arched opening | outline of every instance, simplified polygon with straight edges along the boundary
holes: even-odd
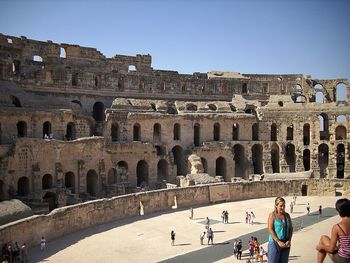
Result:
[[[146,161],[142,160],[137,163],[137,186],[142,188],[147,187],[149,183],[148,180],[148,165]]]
[[[157,167],[157,181],[159,182],[168,181],[168,164],[166,160],[162,159],[158,162]]]
[[[309,145],[310,143],[310,125],[308,124],[304,124],[303,127],[303,144],[305,145]]]
[[[141,141],[141,128],[140,124],[136,123],[135,123],[133,127],[133,141]]]
[[[118,182],[124,183],[128,182],[128,165],[125,161],[121,161],[117,163],[117,168]]]
[[[304,171],[309,171],[310,169],[310,151],[309,149],[305,149],[303,152],[303,161]]]
[[[26,122],[22,121],[21,121],[17,123],[17,137],[26,137],[27,135],[27,126]]]
[[[216,159],[216,176],[221,176],[225,182],[226,181],[227,181],[226,164],[226,160],[222,157],[220,157]]]
[[[165,146],[162,146],[158,145],[156,146],[155,147],[157,152],[157,156],[162,156],[166,155],[166,150]]]
[[[178,146],[176,146],[172,148],[172,152],[174,157],[174,162],[177,167],[177,175],[185,175],[184,172],[184,160],[183,151],[182,147]]]
[[[173,133],[173,139],[176,140],[180,140],[181,136],[181,129],[180,124],[176,123],[174,124]]]
[[[18,60],[14,60],[12,64],[12,71],[14,75],[18,75],[20,72],[20,61]]]
[[[19,196],[27,196],[29,193],[29,179],[25,176],[21,177],[20,177],[17,184],[17,192]]]
[[[209,109],[209,110],[214,111],[218,110],[217,109],[217,106],[214,104],[209,104],[207,105]]]
[[[328,140],[329,138],[329,124],[328,115],[324,113],[322,113],[319,115],[320,127],[320,140]]]
[[[51,123],[49,121],[45,121],[47,122],[44,122],[43,127],[43,135],[42,133],[43,138],[47,138],[45,139],[49,138],[52,132],[51,129]]]
[[[294,134],[294,128],[292,123],[291,125],[287,127],[287,135],[286,139],[289,140],[293,140]]]
[[[216,141],[220,141],[220,125],[219,123],[215,123],[213,129],[213,140]]]
[[[315,96],[315,102],[318,103],[322,104],[325,103],[325,98],[323,93],[323,89],[324,90],[322,85],[318,84],[317,83],[314,87],[315,91],[316,91]]]
[[[117,178],[117,172],[115,168],[110,168],[112,169],[109,169],[107,177],[107,184],[109,185],[113,185],[118,183]]]
[[[345,159],[345,149],[344,144],[338,144],[337,149],[337,156],[336,160],[337,172],[337,178],[343,179],[344,177]]]
[[[65,175],[65,187],[70,190],[74,195],[75,192],[75,176],[73,172],[67,172]]]
[[[61,47],[60,48],[60,58],[66,58],[66,52],[65,48]]]
[[[346,137],[347,132],[345,127],[341,125],[340,125],[336,127],[335,134],[336,140],[346,140],[347,136]]]
[[[47,189],[51,189],[53,185],[53,178],[51,174],[45,174],[42,178],[42,188],[43,190]]]
[[[0,201],[4,201],[5,199],[5,185],[3,181],[1,179],[0,182]]]
[[[337,116],[336,122],[337,121],[339,123],[341,123],[346,122],[346,118],[347,119],[345,115],[341,115]]]
[[[96,122],[103,122],[105,119],[105,107],[103,103],[101,102],[96,102],[93,106],[93,118],[94,118]]]
[[[69,122],[67,125],[66,130],[66,134],[65,136],[67,141],[74,140],[76,138],[76,134],[75,125],[73,122]]]
[[[89,170],[87,174],[86,187],[86,192],[92,196],[96,196],[98,193],[98,176],[95,170]]]
[[[33,57],[33,61],[38,62],[43,62],[43,58],[42,57],[38,55],[34,55]]]
[[[244,148],[242,145],[238,144],[235,144],[233,148],[235,165],[235,177],[239,177],[244,178],[245,176],[245,153]]]
[[[271,158],[272,172],[275,173],[280,173],[280,159],[279,146],[277,144],[273,144],[271,148]]]
[[[234,123],[232,127],[232,140],[239,140],[239,124],[235,123]]]
[[[241,93],[243,94],[247,94],[248,92],[247,83],[243,83],[242,86]]]
[[[113,123],[111,126],[111,135],[112,141],[119,141],[120,139],[119,140],[120,134],[119,125],[117,123]]]
[[[252,127],[252,140],[254,141],[258,141],[259,139],[259,125],[258,123],[254,123]]]
[[[49,209],[49,211],[51,211],[55,209],[56,207],[57,209],[57,200],[56,200],[57,198],[55,193],[50,192],[46,192],[44,196],[43,197],[43,202],[48,203]]]
[[[271,141],[277,141],[277,126],[274,122],[271,126]]]
[[[335,97],[336,102],[346,102],[347,100],[348,95],[347,92],[347,88],[345,84],[343,83],[339,83],[336,87],[336,99]]]
[[[71,102],[79,106],[79,109],[83,109],[81,102],[78,100],[75,100],[71,101]]]
[[[206,159],[202,157],[201,156],[201,160],[203,167],[204,173],[208,173],[208,163]]]
[[[196,146],[200,146],[200,126],[197,122],[195,125],[194,123],[194,145]]]
[[[22,107],[20,100],[15,96],[14,95],[10,95],[10,100],[11,98],[12,104],[16,107]]]
[[[308,186],[306,185],[302,185],[302,189],[301,190],[302,196],[307,196],[308,190]]]
[[[170,114],[177,114],[177,111],[175,107],[171,106],[169,106],[167,110],[167,113]]]
[[[254,171],[254,174],[263,174],[263,149],[262,145],[258,144],[254,144],[252,148],[252,159]]]
[[[190,103],[186,105],[187,112],[188,111],[197,111],[197,105]]]
[[[161,141],[161,125],[159,123],[155,123],[157,124],[154,124],[153,129],[153,139],[154,143],[160,143]]]
[[[329,148],[327,144],[320,144],[318,148],[318,161],[320,169],[320,176],[321,178],[325,178],[327,174],[326,168],[328,167],[329,157]]]
[[[302,96],[303,90],[302,88],[298,83],[295,88],[294,95],[294,101],[295,103],[299,103],[303,102]]]
[[[295,158],[296,160],[295,153],[295,146],[292,144],[287,144],[285,150],[285,158],[286,162],[289,167],[289,172],[295,172]]]

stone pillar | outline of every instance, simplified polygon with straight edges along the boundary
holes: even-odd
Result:
[[[33,192],[37,191],[41,191],[42,187],[42,184],[40,178],[40,170],[39,163],[36,163],[32,165],[32,190]]]
[[[84,160],[78,160],[78,193],[85,193],[86,191],[86,179],[85,164]]]
[[[55,172],[56,186],[59,187],[63,187],[64,183],[62,182],[64,181],[63,177],[62,164],[60,162],[56,162],[58,163],[55,163]]]

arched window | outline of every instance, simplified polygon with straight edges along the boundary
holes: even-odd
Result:
[[[52,132],[51,129],[51,123],[49,121],[45,121],[47,122],[44,122],[43,127],[43,135],[42,133],[43,138],[47,138],[46,139],[50,137],[51,137]]]
[[[274,122],[271,126],[271,141],[277,141],[277,126]]]
[[[220,141],[220,125],[219,123],[215,123],[213,129],[213,137],[214,141]]]
[[[146,161],[142,160],[137,163],[137,186],[142,188],[147,187],[149,183],[148,180],[148,164]]]
[[[66,130],[66,134],[65,136],[67,141],[74,140],[76,138],[76,134],[75,125],[73,122],[69,122],[67,125]]]
[[[220,157],[216,159],[216,176],[221,176],[225,182],[226,181],[227,181],[226,165],[226,161],[225,158],[221,157]]]
[[[45,174],[42,179],[42,188],[43,190],[52,188],[53,184],[53,179],[51,174]]]
[[[335,132],[336,140],[346,140],[347,136],[346,137],[347,132],[345,127],[341,125],[339,125],[338,127],[337,125]]]
[[[168,181],[168,164],[166,160],[162,159],[158,162],[157,167],[157,181],[159,182]]]
[[[176,174],[179,175],[184,175],[184,157],[183,150],[181,146],[176,146],[172,148],[172,153],[174,157],[174,163],[176,164],[177,170]]]
[[[329,138],[329,124],[328,115],[324,113],[322,113],[319,115],[320,129],[320,140],[328,140]]]
[[[29,179],[25,176],[21,177],[20,177],[17,184],[17,192],[19,196],[27,196],[29,193]]]
[[[120,136],[119,125],[117,123],[113,123],[111,127],[111,135],[112,141],[118,141],[120,140]]]
[[[133,141],[140,141],[141,139],[141,128],[140,124],[136,123],[135,123],[133,127]]]
[[[75,176],[73,172],[67,172],[65,175],[65,187],[70,190],[74,195],[75,192]]]
[[[294,134],[294,128],[292,123],[291,125],[287,127],[287,135],[286,139],[289,140],[293,140]]]
[[[186,105],[187,112],[188,111],[197,111],[197,105],[190,103]]]
[[[336,96],[335,100],[338,102],[343,102],[347,101],[348,94],[347,93],[347,88],[345,84],[343,83],[339,83],[336,87]]]
[[[93,106],[93,118],[94,118],[96,122],[100,122],[104,121],[105,117],[105,107],[103,103],[101,102],[96,102]]]
[[[156,143],[160,143],[161,141],[161,125],[159,123],[155,123],[157,124],[154,124],[153,131],[153,141]]]
[[[232,125],[232,140],[239,140],[239,124],[235,123]]]
[[[21,121],[17,123],[17,137],[26,137],[27,135],[27,126],[26,122],[22,121]]]
[[[279,173],[280,171],[280,161],[279,150],[279,146],[275,143],[274,143],[271,148],[271,158],[272,172],[275,173]]]
[[[254,141],[258,141],[259,139],[259,125],[258,123],[254,123],[252,127],[252,140]]]
[[[89,170],[86,177],[86,192],[92,196],[96,196],[98,193],[98,176],[95,170]]]
[[[310,125],[308,124],[304,124],[303,129],[303,144],[305,145],[309,145],[310,143]]]
[[[200,126],[197,122],[194,126],[194,145],[196,146],[200,146]]]
[[[176,123],[174,124],[173,139],[176,140],[180,140],[181,138],[181,128],[180,124]]]
[[[327,168],[329,160],[329,148],[327,144],[323,143],[324,144],[320,144],[318,148],[318,162],[320,169],[320,176],[321,178],[325,178],[327,174],[326,168]]]
[[[263,174],[263,149],[262,145],[258,144],[255,144],[252,148],[252,159],[254,171],[254,174]]]

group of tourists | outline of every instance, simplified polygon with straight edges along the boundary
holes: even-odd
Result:
[[[245,218],[245,222],[246,224],[250,224],[253,225],[256,217],[253,211],[249,212],[246,212]]]
[[[1,252],[1,263],[23,263],[27,261],[27,247],[25,242],[21,245],[19,245],[17,241],[13,244],[12,242],[8,242],[3,245]]]
[[[222,216],[221,214],[222,222],[223,223],[228,223],[228,218],[229,214],[227,210],[223,210],[225,211],[222,211]]]

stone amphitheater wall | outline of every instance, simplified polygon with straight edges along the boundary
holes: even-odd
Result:
[[[1,226],[0,227],[0,244],[9,241],[26,242],[30,248],[36,245],[43,235],[48,241],[68,234],[74,232],[105,223],[122,219],[140,216],[140,208],[143,208],[144,215],[148,215],[155,212],[166,211],[193,206],[198,206],[207,205],[214,202],[235,201],[257,198],[292,195],[294,193],[298,195],[308,195],[333,196],[340,193],[344,196],[350,196],[350,182],[348,181],[334,179],[328,180],[318,180],[299,180],[289,181],[285,180],[210,184],[211,185],[190,186],[192,187],[167,189],[136,193],[107,199],[100,199],[79,204],[55,209],[50,213],[46,215],[37,215],[33,216]]]

